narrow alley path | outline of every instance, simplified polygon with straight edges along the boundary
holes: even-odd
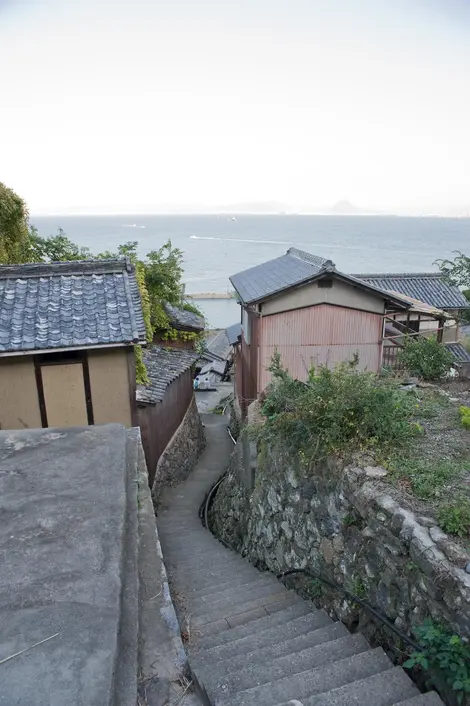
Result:
[[[272,574],[260,572],[239,555],[224,547],[201,523],[198,511],[208,491],[226,468],[233,446],[226,430],[227,418],[219,415],[202,415],[208,444],[194,471],[184,483],[165,492],[157,521],[165,561],[182,628],[186,633],[189,660],[195,678],[206,689],[209,700],[205,702],[214,706],[286,706],[290,702],[303,706],[443,706],[436,693],[421,695],[404,671],[392,664],[381,648],[372,649],[361,634],[351,635],[341,623],[333,621],[327,614],[285,587]]]

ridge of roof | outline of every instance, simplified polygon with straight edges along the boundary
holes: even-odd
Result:
[[[336,267],[332,260],[323,258],[319,256],[314,255],[307,252],[294,247],[290,247],[285,254],[291,256],[313,265],[318,268],[323,269],[331,268],[335,269]]]
[[[0,265],[0,279],[13,279],[33,277],[49,277],[65,275],[104,274],[109,274],[126,271],[130,273],[136,270],[130,259],[127,257],[125,258],[89,260],[56,261],[44,263],[25,263],[6,265]]]
[[[424,278],[435,279],[433,278],[442,279],[446,276],[441,272],[431,272],[409,273],[408,272],[402,273],[390,273],[385,272],[381,273],[370,273],[352,274],[352,276],[360,279],[375,278],[379,279],[400,278]]]

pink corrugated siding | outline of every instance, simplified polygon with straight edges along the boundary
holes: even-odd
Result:
[[[382,315],[327,305],[321,305],[277,314],[260,319],[259,392],[265,388],[271,378],[266,369],[276,348],[281,355],[283,364],[293,376],[299,379],[306,379],[308,369],[312,364],[333,366],[337,363],[350,360],[358,351],[360,368],[378,372],[381,358]]]

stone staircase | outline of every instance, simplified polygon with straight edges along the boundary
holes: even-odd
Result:
[[[208,445],[194,472],[184,484],[165,492],[157,520],[164,557],[181,626],[186,639],[191,669],[202,703],[213,706],[441,706],[442,702],[436,693],[421,694],[402,668],[394,666],[381,648],[372,649],[362,635],[349,633],[346,628],[284,586],[271,574],[261,573],[240,556],[226,548],[202,526],[198,512],[207,492],[226,466],[232,446],[226,430],[226,419],[220,416],[204,415]]]

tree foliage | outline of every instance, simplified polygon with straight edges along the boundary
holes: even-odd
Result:
[[[452,284],[466,289],[470,289],[470,257],[465,255],[459,251],[457,251],[454,260],[445,259],[437,260],[436,263],[448,281]]]
[[[438,342],[436,336],[430,336],[432,337],[406,338],[404,344],[404,348],[398,352],[398,360],[403,363],[406,369],[411,375],[415,375],[429,381],[433,381],[441,379],[449,372],[453,361],[453,357],[449,350],[441,343]]]
[[[155,331],[160,330],[163,338],[174,339],[181,337],[197,338],[198,334],[179,332],[172,328],[164,307],[165,302],[188,310],[203,316],[198,308],[184,301],[184,288],[182,283],[183,267],[183,254],[181,250],[173,247],[170,239],[156,250],[151,250],[143,260],[138,257],[138,241],[130,241],[119,245],[115,251],[92,252],[89,248],[80,246],[69,239],[60,227],[56,234],[45,237],[39,235],[37,228],[29,223],[29,215],[25,202],[13,191],[0,182],[0,264],[4,264],[122,258],[129,257],[136,267],[136,276],[141,295],[147,340],[152,342]],[[138,381],[145,382],[145,368],[143,364],[140,348],[136,347]]]
[[[448,282],[463,289],[462,293],[469,302],[470,307],[470,257],[457,250],[454,260],[447,259],[437,260],[436,263],[445,276]],[[461,320],[465,323],[470,323],[470,308],[462,313]]]
[[[37,262],[48,262],[78,260],[85,260],[93,257],[89,248],[79,246],[74,243],[68,238],[63,230],[59,228],[57,234],[46,237],[39,236],[37,228],[31,225],[29,229],[29,244],[28,261]]]
[[[280,441],[308,459],[318,460],[332,454],[346,456],[353,451],[377,448],[383,451],[405,444],[420,431],[413,421],[413,402],[409,396],[402,393],[393,380],[383,378],[371,373],[358,371],[356,361],[339,365],[333,371],[324,366],[310,369],[308,380],[304,382],[293,379],[281,365],[280,356],[276,353],[269,368],[273,377],[261,407],[266,421],[257,432],[267,441]]]
[[[11,189],[0,182],[0,263],[9,264],[29,261],[30,257],[30,243],[28,225],[28,219],[29,215],[25,202]]]

